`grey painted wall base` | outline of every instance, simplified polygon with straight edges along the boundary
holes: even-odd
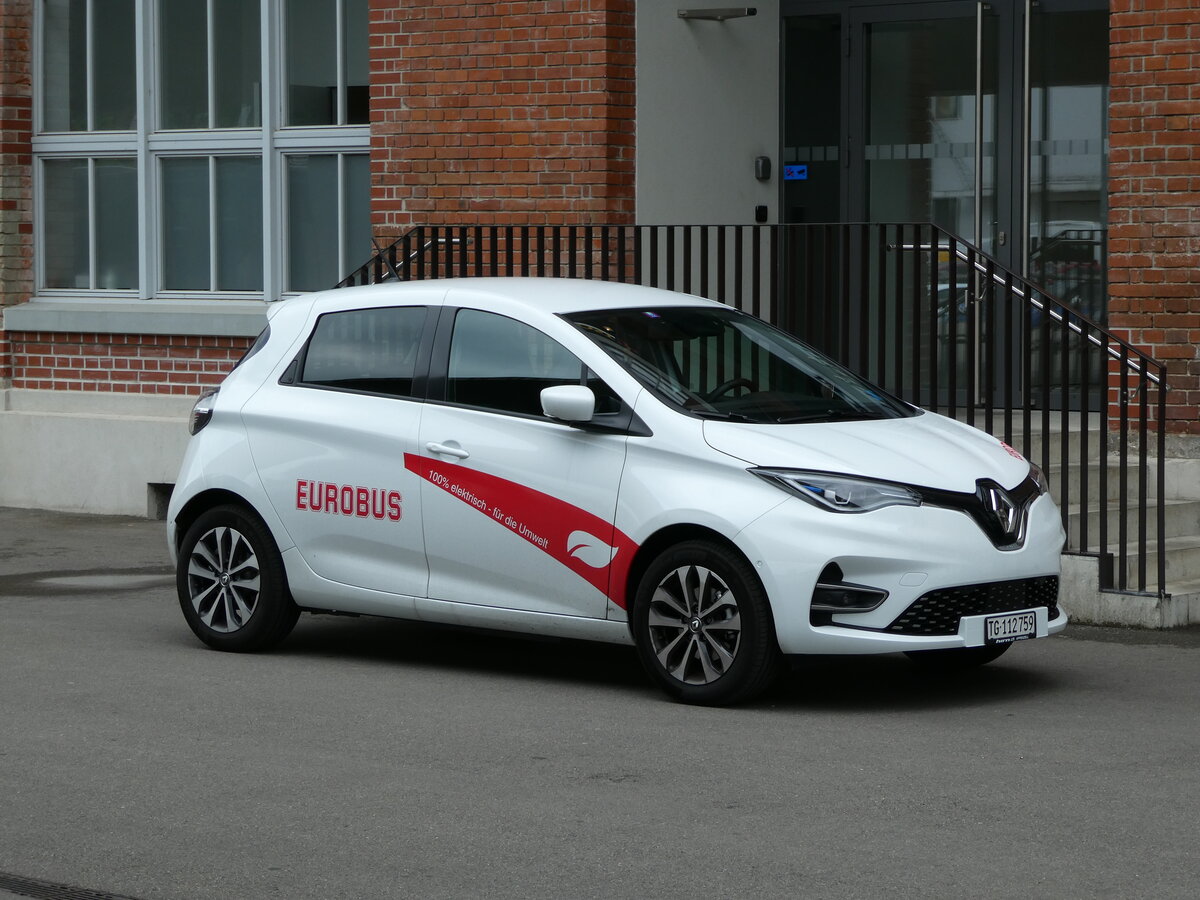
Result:
[[[1200,623],[1200,593],[1176,594],[1164,600],[1154,596],[1137,596],[1101,591],[1099,587],[1099,561],[1095,558],[1075,556],[1063,556],[1060,601],[1066,609],[1072,622],[1080,624],[1113,625],[1152,629],[1165,629]]]
[[[189,436],[185,424],[195,398],[8,389],[0,392],[0,506],[153,517],[161,513],[161,494],[150,485],[174,484]]]

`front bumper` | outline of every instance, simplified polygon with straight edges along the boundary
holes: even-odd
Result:
[[[1047,600],[1048,588],[1010,595],[1018,582],[1058,577],[1064,536],[1058,511],[1049,495],[1042,495],[1031,505],[1025,542],[1020,549],[999,551],[966,513],[938,507],[893,507],[857,515],[825,513],[797,499],[775,508],[743,530],[736,539],[759,573],[770,599],[781,650],[786,653],[856,654],[982,646],[984,618],[999,611],[1037,610],[1037,637],[1060,632],[1068,620],[1065,612]],[[813,618],[810,608],[813,591],[824,568],[835,562],[848,582],[887,591],[887,600],[869,613],[841,613]],[[920,599],[927,613],[947,606],[942,597],[967,596],[970,601],[937,617],[932,627],[925,627],[925,616],[914,617],[916,624],[904,624],[904,616]]]

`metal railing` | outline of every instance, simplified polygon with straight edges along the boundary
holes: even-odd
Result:
[[[902,399],[982,428],[1020,450],[1050,475],[1068,535],[1068,553],[1098,557],[1103,589],[1165,596],[1165,366],[1109,332],[1083,309],[1072,307],[955,236],[929,224],[808,224],[737,226],[535,226],[529,225],[423,226],[412,229],[341,282],[340,287],[389,281],[464,276],[552,276],[620,281],[689,292],[735,306],[785,328]]]

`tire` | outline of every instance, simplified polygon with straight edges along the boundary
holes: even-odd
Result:
[[[632,614],[632,630],[641,662],[653,680],[674,700],[701,705],[727,705],[748,700],[767,689],[778,671],[781,656],[765,591],[750,565],[734,551],[709,541],[689,541],[670,548],[651,564],[639,582]]]
[[[918,651],[906,651],[905,655],[920,667],[929,671],[955,671],[978,667],[994,661],[1006,652],[1012,644],[997,644],[988,646]]]
[[[183,615],[198,638],[212,648],[229,651],[246,652],[269,649],[283,640],[293,628],[300,613],[289,594],[280,553],[267,527],[255,515],[238,506],[221,506],[203,513],[187,531],[181,545],[177,565],[177,591]]]

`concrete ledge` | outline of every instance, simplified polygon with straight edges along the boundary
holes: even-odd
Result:
[[[93,393],[7,390],[0,393],[0,506],[155,517],[161,515],[165,485],[174,484],[189,438],[186,422],[192,399],[148,397]]]
[[[0,411],[48,415],[110,418],[114,417],[165,418],[184,423],[201,389],[196,387],[194,396],[163,396],[140,394],[124,394],[111,392],[11,389],[0,391]]]
[[[266,303],[259,301],[220,301],[198,302],[142,301],[112,302],[36,300],[6,308],[3,313],[3,328],[7,331],[200,336],[252,337],[260,333],[267,323]]]
[[[1099,561],[1094,558],[1064,554],[1062,558],[1062,578],[1060,592],[1060,601],[1066,609],[1073,623],[1097,625],[1113,625],[1151,629],[1166,629],[1200,623],[1200,595],[1177,595],[1166,599],[1101,591],[1099,587]]]

